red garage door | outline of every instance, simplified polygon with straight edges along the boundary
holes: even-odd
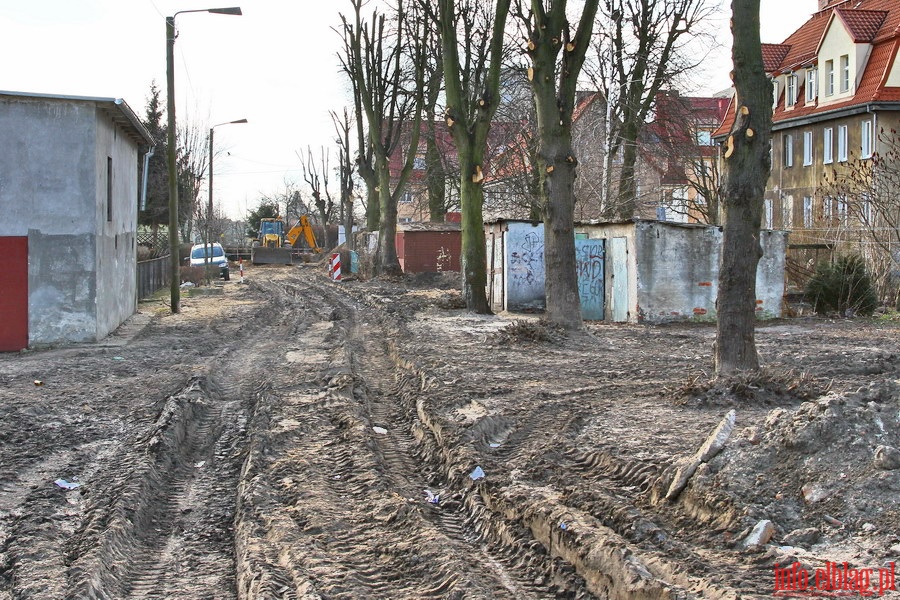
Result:
[[[27,237],[0,237],[0,351],[17,351],[27,347],[28,343],[28,248]]]

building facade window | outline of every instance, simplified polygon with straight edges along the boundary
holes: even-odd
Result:
[[[840,162],[846,162],[848,159],[848,129],[846,125],[840,125],[838,128],[837,153],[838,154],[837,159]]]
[[[803,151],[804,159],[803,163],[805,167],[813,164],[813,131],[805,131],[803,135],[804,143]]]
[[[836,211],[838,220],[842,223],[846,223],[848,212],[848,202],[846,196],[841,195],[836,198]]]
[[[793,139],[792,134],[784,134],[783,139],[783,166],[788,168],[793,166]]]
[[[841,77],[840,84],[840,92],[846,92],[850,90],[850,78],[849,55],[841,55],[840,60]]]
[[[699,146],[709,146],[713,145],[712,141],[711,132],[708,130],[698,130],[696,133],[696,141]]]
[[[786,84],[785,103],[785,107],[790,107],[795,105],[797,100],[797,76],[793,74],[787,76]]]
[[[828,221],[832,220],[833,214],[833,201],[831,196],[825,196],[823,199],[823,220]]]
[[[818,91],[817,88],[817,69],[812,69],[806,70],[806,102],[814,102],[817,96]]]
[[[112,222],[113,190],[113,159],[109,156],[107,159],[107,180],[106,209],[107,222]]]
[[[764,209],[765,229],[772,229],[773,223],[773,201],[770,199],[764,199]]]
[[[777,107],[779,95],[779,90],[778,79],[772,79],[773,91],[773,107]]]
[[[788,196],[782,199],[782,228],[789,229],[793,228],[793,196]]]
[[[807,229],[811,228],[813,223],[813,198],[810,196],[805,196],[803,199],[803,227]]]
[[[874,226],[873,217],[874,217],[871,200],[867,192],[860,195],[860,205],[859,218],[863,225],[870,226]]]
[[[872,120],[866,120],[861,122],[861,158],[866,159],[871,158],[873,154],[873,149]]]
[[[823,163],[830,164],[833,162],[833,128],[828,127],[823,129]]]
[[[826,95],[830,96],[834,94],[834,60],[828,60],[825,64],[826,90]]]

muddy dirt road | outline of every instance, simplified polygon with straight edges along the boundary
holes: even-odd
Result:
[[[874,590],[900,552],[900,334],[898,321],[787,320],[759,327],[757,341],[767,371],[760,377],[713,383],[707,375],[714,327],[702,324],[657,327],[592,324],[584,335],[567,336],[522,315],[476,316],[462,311],[453,278],[443,277],[332,284],[319,268],[258,267],[247,273],[249,284],[227,283],[223,295],[186,297],[181,315],[168,315],[163,303],[145,303],[132,321],[102,343],[0,356],[0,599],[151,598],[211,599],[424,598],[771,598],[777,583],[773,566],[797,564],[812,575],[830,561],[872,571]],[[719,453],[697,459],[699,448],[733,408],[735,425]],[[764,521],[768,539],[747,546],[750,530]],[[675,492],[672,484],[687,470],[694,474]]]

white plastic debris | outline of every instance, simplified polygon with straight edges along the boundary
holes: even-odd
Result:
[[[372,428],[375,433],[380,434],[382,435],[387,434],[387,430],[384,428],[377,426],[373,426]]]
[[[468,475],[474,482],[485,477],[485,473],[480,466],[476,466],[474,470]]]
[[[54,484],[61,488],[68,490],[72,490],[77,488],[81,486],[81,483],[75,482],[69,482],[64,479],[58,479],[54,481]]]
[[[440,501],[440,494],[434,494],[430,489],[425,489],[424,492],[426,496],[426,502],[437,505]]]

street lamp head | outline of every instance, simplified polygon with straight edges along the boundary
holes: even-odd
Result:
[[[241,16],[242,12],[240,7],[228,7],[226,8],[217,8],[207,9],[207,12],[217,14],[236,15]]]
[[[248,123],[247,119],[246,118],[242,118],[244,119],[241,119],[230,122],[232,124],[239,124]]]

